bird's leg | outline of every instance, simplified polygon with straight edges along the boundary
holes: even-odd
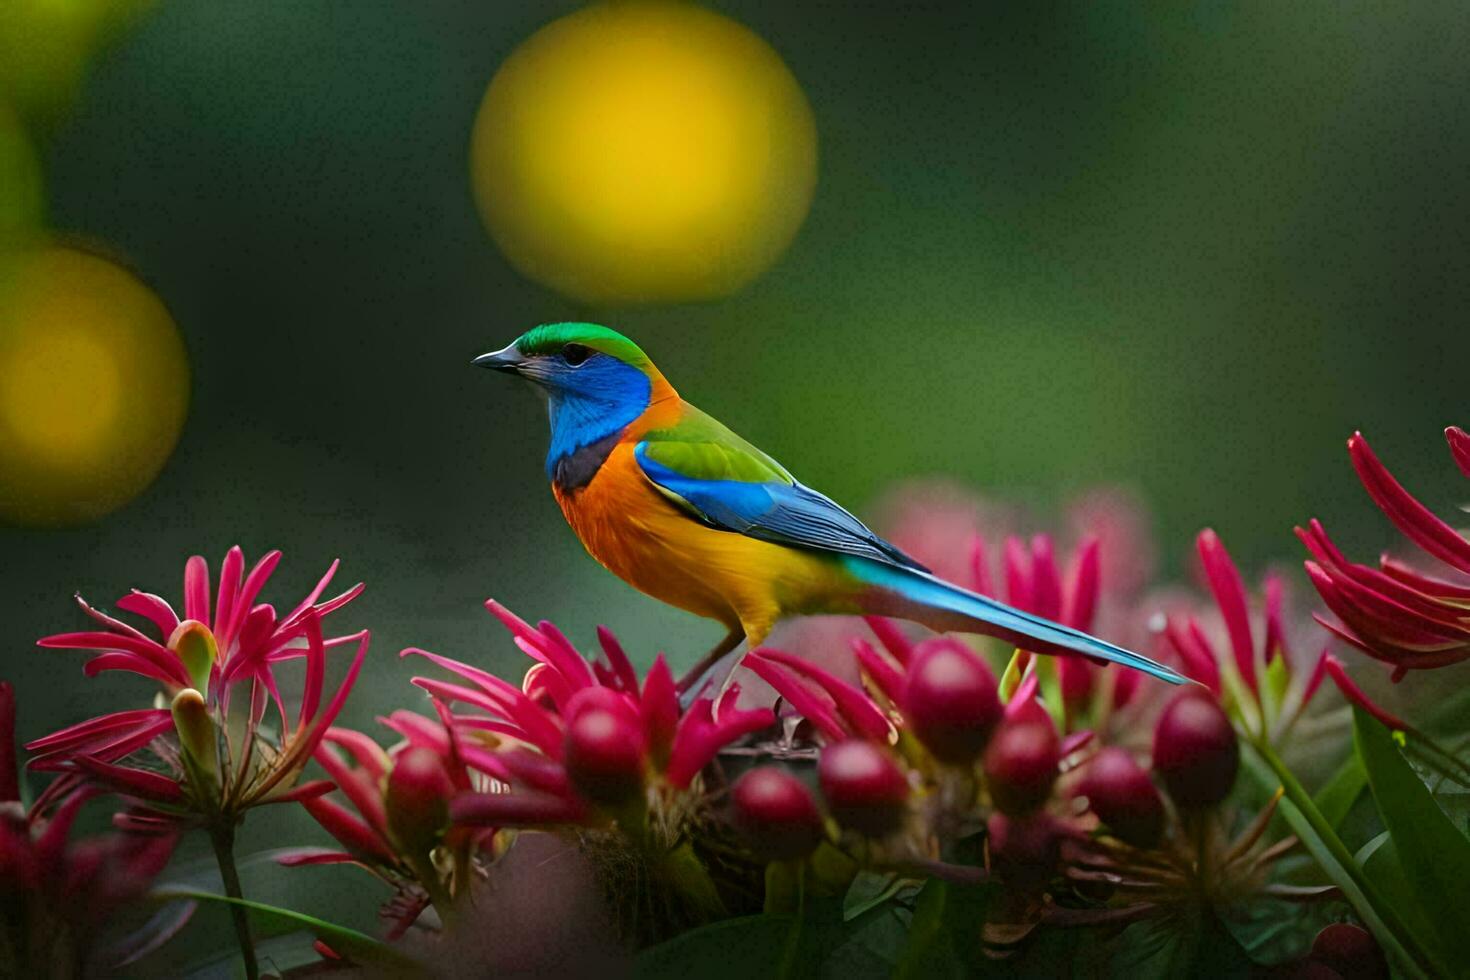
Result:
[[[723,639],[689,671],[681,677],[677,683],[677,689],[680,694],[684,693],[698,681],[709,668],[745,640],[745,633],[741,628],[735,628]]]

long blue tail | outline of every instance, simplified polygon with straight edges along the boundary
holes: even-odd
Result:
[[[922,571],[860,557],[843,557],[844,568],[874,590],[865,600],[867,612],[912,620],[940,631],[985,633],[1037,653],[1073,653],[1121,664],[1172,684],[1184,684],[1188,679],[1158,662],[1077,630],[1040,617],[946,582]]]

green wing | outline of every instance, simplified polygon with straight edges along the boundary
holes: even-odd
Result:
[[[779,543],[822,551],[863,557],[911,568],[922,568],[890,543],[884,541],[831,499],[797,482],[783,466],[706,414],[686,404],[684,419],[668,429],[651,432],[635,447],[635,458],[644,474],[664,494],[696,518],[713,527]]]

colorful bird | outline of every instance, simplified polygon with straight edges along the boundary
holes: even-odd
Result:
[[[1185,679],[1161,664],[1092,636],[947,583],[877,535],[836,502],[798,482],[782,465],[680,396],[637,344],[607,327],[586,323],[555,323],[535,327],[503,349],[476,357],[472,363],[527,378],[547,396],[552,431],[545,469],[565,517],[592,557],[636,588],[667,603],[722,623],[729,633],[682,681],[685,688],[743,641],[758,647],[778,620],[791,616],[817,614],[868,614],[904,618],[939,631],[982,632],[1035,652],[1073,654],[1119,663],[1176,684]]]

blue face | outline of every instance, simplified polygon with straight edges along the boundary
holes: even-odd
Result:
[[[547,477],[554,478],[557,463],[578,450],[618,433],[642,414],[649,404],[652,383],[643,371],[612,356],[578,344],[568,344],[558,352],[527,357],[520,365],[517,372],[540,387],[547,394],[551,428],[551,442],[546,461]]]

